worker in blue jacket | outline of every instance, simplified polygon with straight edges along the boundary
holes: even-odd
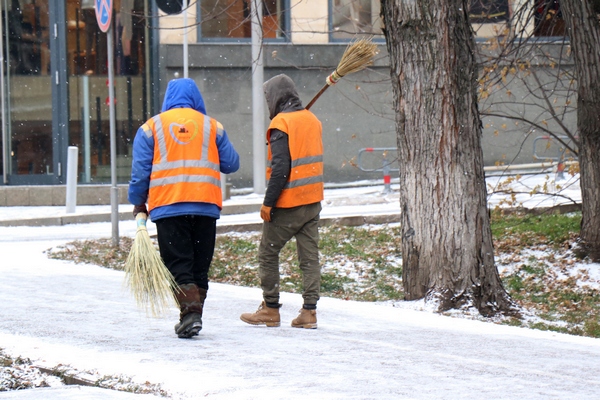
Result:
[[[202,328],[202,314],[208,288],[208,274],[214,251],[216,235],[216,223],[222,208],[221,173],[229,174],[239,170],[239,156],[230,141],[222,124],[207,115],[202,95],[193,80],[185,78],[170,81],[167,87],[161,112],[150,119],[139,128],[134,139],[131,180],[129,186],[128,199],[134,206],[134,216],[141,212],[148,214],[157,227],[158,241],[161,257],[181,290],[175,294],[180,306],[180,321],[174,326],[177,337],[188,338],[197,335]]]

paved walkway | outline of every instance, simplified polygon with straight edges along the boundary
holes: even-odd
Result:
[[[83,371],[95,370],[100,375],[124,375],[140,382],[159,383],[176,399],[475,399],[490,398],[513,399],[595,399],[600,391],[600,340],[532,330],[450,317],[375,303],[366,303],[324,298],[319,302],[319,328],[315,330],[293,329],[289,325],[303,302],[298,294],[282,293],[282,327],[274,328],[249,326],[239,320],[240,313],[255,310],[261,298],[260,289],[211,283],[205,310],[204,327],[199,336],[191,340],[177,339],[172,330],[178,314],[174,308],[161,318],[147,318],[135,305],[134,301],[123,288],[123,273],[94,266],[78,265],[47,258],[43,251],[58,241],[30,242],[1,242],[0,285],[0,345],[10,354],[17,354],[52,366],[62,364]]]
[[[178,340],[172,330],[178,314],[175,308],[159,318],[149,318],[137,308],[131,296],[123,286],[124,273],[90,265],[78,265],[48,258],[44,251],[68,240],[110,236],[110,223],[106,223],[0,227],[0,346],[10,354],[26,357],[50,367],[62,364],[81,371],[94,371],[102,375],[122,375],[140,382],[159,384],[175,399],[458,399],[500,398],[505,399],[596,399],[600,389],[600,340],[539,331],[450,317],[393,306],[388,303],[366,303],[324,298],[319,301],[319,329],[302,331],[288,326],[303,301],[298,294],[282,293],[282,327],[270,328],[249,326],[239,320],[240,313],[256,310],[261,297],[260,289],[212,283],[207,300],[203,331],[193,340]],[[354,218],[357,223],[368,215],[397,215],[397,194],[380,195],[381,188],[372,188],[363,192],[328,192],[323,213],[325,218]],[[119,399],[150,397],[90,388],[68,388],[0,393],[0,398],[33,399]],[[225,216],[218,223],[222,227],[259,222],[258,212]],[[49,210],[22,209],[21,217],[42,218]],[[129,219],[119,224],[121,234],[133,235],[136,225]],[[260,198],[249,195],[231,202],[260,205]]]

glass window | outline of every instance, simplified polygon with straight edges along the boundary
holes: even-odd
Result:
[[[52,107],[52,80],[50,76],[49,15],[49,0],[10,0],[3,9],[2,17],[5,29],[2,37],[6,59],[5,79],[7,122],[5,126],[8,149],[1,149],[10,161],[6,173],[12,175],[44,175],[48,177],[53,174]]]
[[[69,76],[69,146],[77,146],[80,150],[80,160],[78,164],[81,183],[105,183],[111,181],[110,138],[110,112],[108,94],[108,62],[107,33],[103,33],[99,28],[96,19],[93,0],[66,0],[68,70]],[[137,130],[149,117],[149,98],[147,90],[147,57],[145,44],[148,39],[148,28],[146,24],[144,0],[113,0],[112,23],[113,44],[115,111],[116,122],[117,174],[119,183],[127,182],[130,177],[131,160],[130,156],[133,139]]]
[[[509,16],[509,7],[508,0],[471,0],[469,15],[471,22],[482,23],[495,23],[508,20]]]
[[[358,35],[373,36],[377,38],[383,39],[382,28],[382,21],[380,15],[380,0],[330,0],[332,7],[331,19],[332,39],[353,39]]]
[[[529,35],[541,37],[554,36],[565,36],[565,27],[560,8],[559,0],[535,0],[531,2],[527,0],[471,0],[469,16],[475,32],[478,37],[494,37],[509,34],[510,29],[518,31],[522,29]]]
[[[476,36],[485,38],[501,36],[509,33],[509,25],[510,11],[509,0],[470,0],[469,18]]]
[[[204,0],[200,2],[201,36],[202,39],[213,39],[217,38],[230,39],[234,39],[251,38],[251,0]],[[263,32],[264,38],[271,39],[281,38],[285,37],[286,0],[263,0]]]
[[[565,36],[565,24],[562,15],[559,2],[558,0],[536,0],[534,15],[534,36]]]
[[[3,157],[0,173],[7,175],[11,184],[36,184],[55,183],[65,172],[62,150],[64,144],[79,147],[79,181],[87,183],[107,183],[111,179],[107,66],[107,34],[100,31],[96,19],[93,0],[64,0],[64,17],[56,16],[65,29],[50,28],[52,0],[7,0],[0,15],[3,20],[2,44],[5,56],[4,85],[6,110],[2,146],[0,153]],[[131,164],[131,143],[138,127],[149,117],[151,100],[150,68],[148,60],[146,41],[151,39],[152,30],[147,26],[147,2],[143,0],[113,0],[113,48],[118,181],[123,183],[129,181]],[[68,113],[67,139],[63,136],[64,130],[55,128],[57,118],[63,118]],[[52,65],[51,51],[67,53],[66,59],[61,57],[58,65]],[[62,101],[64,95],[68,96],[68,110],[56,106],[52,101]],[[51,70],[66,72],[67,82],[52,75]],[[61,94],[61,88],[68,89],[65,94]],[[60,36],[52,42],[55,33]]]

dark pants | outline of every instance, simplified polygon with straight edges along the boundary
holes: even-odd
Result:
[[[216,235],[216,218],[189,215],[161,219],[156,221],[158,242],[161,256],[167,267],[174,277],[175,281],[179,285],[194,283],[200,288],[208,289],[208,274],[214,251]]]
[[[279,284],[280,280],[279,267],[279,255],[282,248],[292,237],[296,237],[299,264],[303,277],[303,297],[305,306],[314,307],[319,299],[321,276],[318,249],[318,224],[321,207],[320,202],[308,205],[291,208],[273,208],[271,222],[264,222],[261,242],[259,248],[259,274],[263,291],[263,297],[266,303],[274,304],[279,302]]]

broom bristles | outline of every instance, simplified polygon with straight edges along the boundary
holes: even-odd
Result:
[[[372,43],[372,38],[361,38],[350,43],[345,50],[336,69],[326,78],[326,83],[307,105],[305,109],[309,110],[319,97],[324,93],[327,88],[336,84],[340,79],[346,75],[360,71],[373,64],[373,59],[378,53],[377,45]]]
[[[376,44],[372,43],[372,38],[363,38],[350,43],[347,47],[336,69],[337,73],[340,77],[360,71],[373,64],[373,57],[378,54],[378,49]]]
[[[148,233],[145,223],[147,217],[143,212],[136,216],[138,228],[129,254],[125,263],[126,282],[135,299],[138,306],[155,316],[161,315],[173,305],[177,303],[174,295],[179,289],[172,275],[164,264]]]

